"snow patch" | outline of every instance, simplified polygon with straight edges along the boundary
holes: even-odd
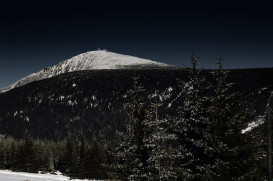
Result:
[[[68,181],[69,179],[70,178],[62,175],[55,174],[57,175],[49,174],[40,174],[36,173],[18,172],[13,172],[9,170],[0,170],[0,181],[19,181],[23,180],[40,181],[59,181],[64,180]],[[78,179],[73,179],[73,180],[78,181],[83,181]]]
[[[256,120],[248,124],[248,127],[242,130],[242,132],[243,134],[249,131],[250,131],[255,128],[264,123],[265,116],[259,116]]]

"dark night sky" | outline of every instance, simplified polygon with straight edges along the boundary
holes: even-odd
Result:
[[[225,68],[240,68],[273,67],[273,7],[265,0],[253,1],[249,0],[225,1],[180,1],[180,4],[170,1],[159,2],[129,1],[91,1],[87,2],[75,1],[56,1],[50,0],[45,2],[37,1],[22,1],[18,3],[14,1],[6,3],[1,2],[0,9],[0,88],[6,86],[31,73],[36,72],[48,66],[56,64],[61,61],[84,52],[95,50],[99,48],[161,62],[180,66],[187,65],[192,52],[196,47],[200,60],[199,68],[216,68],[216,60],[214,56],[218,56],[220,47],[225,58]]]

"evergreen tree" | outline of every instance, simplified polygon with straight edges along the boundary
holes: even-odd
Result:
[[[35,157],[34,154],[34,142],[29,132],[26,130],[24,134],[23,142],[21,144],[18,152],[16,161],[17,161],[16,169],[17,169],[21,171],[31,172],[35,172],[39,171],[35,168],[34,164],[35,165],[33,157]]]
[[[134,76],[133,81],[133,85],[131,90],[129,90],[129,94],[132,101],[128,106],[130,110],[128,114],[128,119],[126,125],[126,132],[118,132],[118,145],[116,149],[118,158],[117,172],[119,173],[119,179],[136,180],[148,180],[151,175],[152,171],[148,164],[148,160],[150,159],[150,154],[151,150],[149,142],[147,142],[150,133],[148,124],[149,120],[148,111],[149,109],[147,103],[147,93],[145,89],[138,83],[138,78]]]
[[[0,138],[0,169],[5,169],[6,167],[6,153],[3,141],[1,139],[3,138]]]
[[[54,158],[52,157],[54,157],[51,148],[50,151],[49,149],[45,158],[45,163],[46,171],[51,172],[53,172],[55,170],[54,167]]]
[[[205,78],[201,75],[201,71],[197,69],[198,58],[194,52],[192,56],[190,56],[192,68],[188,70],[189,77],[188,78],[189,80],[185,82],[178,79],[181,94],[180,98],[180,103],[178,109],[177,108],[178,115],[173,122],[172,128],[177,138],[177,143],[178,151],[176,161],[176,169],[177,175],[179,180],[208,180],[206,172],[206,168],[210,161],[206,156],[205,153],[207,141],[206,137],[207,133],[208,122],[207,109],[206,109],[209,104],[208,91],[210,87],[208,83]]]
[[[150,118],[147,124],[150,133],[146,141],[148,147],[151,151],[150,154],[150,158],[148,164],[152,174],[149,180],[174,180],[176,177],[174,170],[173,164],[174,158],[174,151],[168,147],[175,138],[175,135],[170,133],[168,130],[170,126],[170,121],[167,119],[159,119],[159,107],[163,106],[162,100],[156,91],[153,97],[155,101],[151,105],[149,116]]]
[[[13,139],[12,138],[8,138],[9,142],[10,142],[10,146],[8,151],[7,160],[6,168],[9,169],[14,170],[16,163],[16,157],[18,150],[17,146],[17,142]]]
[[[53,172],[55,170],[54,165],[54,151],[53,153],[54,147],[54,143],[47,141],[42,141],[43,152],[42,154],[43,162],[42,160],[44,171],[47,172]]]
[[[63,140],[65,141],[59,141],[56,143],[52,144],[52,146],[53,150],[52,150],[54,158],[53,160],[54,162],[54,167],[55,169],[61,171],[59,172],[65,173],[65,162],[66,148],[65,150],[66,146],[67,140]]]
[[[33,157],[34,162],[33,163],[35,168],[40,171],[45,171],[46,167],[45,169],[45,162],[44,164],[45,156],[45,145],[43,141],[37,140],[36,139],[33,149],[34,154]]]
[[[74,178],[76,177],[78,172],[77,173],[78,167],[78,156],[76,148],[76,144],[74,139],[71,133],[70,135],[69,133],[66,143],[64,157],[65,173],[72,178]]]
[[[267,178],[267,168],[268,170],[267,159],[267,131],[266,120],[267,106],[269,105],[273,105],[272,95],[273,95],[271,92],[268,92],[269,95],[267,103],[264,110],[265,111],[263,117],[255,115],[255,111],[256,107],[252,107],[252,105],[251,104],[250,109],[252,110],[248,111],[256,116],[252,117],[251,116],[251,120],[264,119],[264,126],[262,126],[262,125],[248,131],[244,132],[244,134],[247,134],[250,138],[251,136],[251,146],[252,156],[254,161],[255,162],[250,165],[249,166],[252,172],[253,178],[253,180],[266,180]]]
[[[9,137],[3,137],[1,138],[0,139],[0,168],[5,169],[12,169],[12,168],[15,164],[16,156],[15,158],[16,148],[16,144],[15,140]]]
[[[135,149],[133,145],[133,137],[130,131],[131,131],[130,125],[128,124],[126,128],[126,132],[117,132],[116,135],[116,147],[113,153],[117,158],[116,162],[113,162],[114,165],[112,167],[114,171],[113,176],[117,179],[125,180],[129,180],[129,175],[133,174],[132,173],[131,171],[132,165],[129,163],[132,163],[133,159],[133,150]]]
[[[80,135],[80,140],[79,157],[79,178],[85,178],[86,174],[87,176],[86,169],[87,167],[88,169],[88,165],[86,165],[85,161],[86,159],[88,147],[87,146],[87,142],[82,132]]]
[[[210,180],[214,181],[248,180],[246,181],[253,180],[253,171],[251,168],[253,164],[252,150],[251,139],[247,134],[243,134],[242,131],[247,125],[245,120],[246,116],[246,110],[240,101],[240,97],[238,93],[234,92],[231,92],[231,88],[232,84],[227,81],[228,72],[223,70],[223,66],[221,53],[219,59],[219,69],[214,74],[216,80],[216,84],[211,108],[211,118],[209,127],[210,135],[210,147],[208,152],[211,156],[211,159],[214,161],[209,172]]]
[[[106,161],[105,166],[106,166],[107,174],[108,178],[111,179],[117,178],[117,172],[116,174],[117,168],[117,158],[118,156],[114,153],[118,153],[115,150],[115,141],[113,142],[107,142],[107,146],[105,150],[105,157]]]
[[[103,179],[107,178],[106,168],[105,163],[106,163],[104,151],[101,145],[95,140],[91,148],[87,151],[85,163],[86,167],[85,166],[87,177],[87,178],[92,179]]]

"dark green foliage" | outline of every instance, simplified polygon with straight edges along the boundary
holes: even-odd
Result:
[[[78,174],[79,178],[85,178],[85,177],[87,174],[86,169],[87,167],[86,160],[88,147],[87,142],[84,136],[82,135],[84,134],[80,134],[79,143],[80,143],[79,148],[79,163]]]
[[[184,69],[171,70],[167,69],[160,69],[156,70],[97,70],[74,72],[60,75],[44,80],[31,83],[22,87],[19,87],[8,92],[0,94],[0,116],[1,122],[0,133],[18,138],[22,138],[25,129],[28,129],[31,134],[34,138],[38,138],[52,140],[63,140],[67,135],[68,131],[77,134],[81,131],[85,133],[86,138],[89,139],[101,132],[109,140],[114,137],[115,130],[124,131],[126,114],[123,108],[124,103],[128,102],[128,98],[124,97],[131,86],[131,76],[135,74],[141,75],[140,79],[149,94],[154,93],[156,88],[159,94],[163,92],[171,86],[173,90],[170,99],[164,101],[164,105],[160,109],[161,115],[175,115],[175,110],[171,108],[166,108],[179,93],[176,79],[179,78],[184,81],[188,81],[188,71]],[[255,93],[266,86],[271,91],[273,87],[272,81],[273,69],[247,69],[245,70],[231,70],[229,80],[235,83],[234,90],[250,96],[248,98],[250,104],[254,103],[258,105],[264,102],[264,98],[257,95],[251,95],[253,91]],[[211,70],[202,70],[201,74],[206,76],[208,83],[213,80],[210,74]],[[259,114],[265,110],[259,106],[255,109]],[[69,100],[74,103],[76,100],[77,104],[69,105]],[[26,117],[29,117],[29,122],[25,121]],[[78,85],[75,87],[71,86],[74,84]]]
[[[151,133],[149,129],[148,123],[150,120],[148,115],[149,109],[147,94],[147,92],[142,85],[140,85],[138,77],[133,77],[133,85],[129,92],[130,102],[126,105],[128,109],[128,116],[126,120],[126,132],[119,132],[117,135],[117,141],[116,154],[118,158],[118,162],[116,167],[117,177],[120,179],[146,180],[150,177],[153,172],[149,166],[148,161],[151,157],[150,153],[152,148],[148,144],[148,138]]]
[[[150,157],[148,161],[149,168],[151,173],[150,179],[157,180],[175,180],[176,178],[174,163],[177,153],[170,144],[176,139],[176,135],[170,132],[171,124],[170,119],[166,118],[162,118],[162,113],[158,110],[163,104],[163,99],[156,92],[153,94],[149,114],[149,120],[146,125],[149,129],[149,133],[146,139],[146,144],[148,145]]]
[[[17,168],[20,170],[28,172],[35,172],[35,169],[34,164],[35,166],[34,157],[34,142],[29,132],[27,131],[25,131],[23,141],[19,147],[19,150],[17,154]]]
[[[180,100],[178,98],[179,103],[177,109],[177,114],[175,114],[173,119],[172,130],[175,134],[177,138],[176,142],[178,147],[177,152],[176,164],[178,165],[176,168],[177,175],[179,179],[190,180],[208,180],[206,170],[210,162],[207,158],[205,153],[207,142],[206,136],[208,135],[207,131],[208,123],[208,114],[207,109],[210,103],[210,98],[209,92],[211,87],[209,83],[197,68],[198,58],[194,52],[191,58],[190,56],[192,68],[187,69],[189,73],[188,82],[179,79]]]
[[[124,121],[127,116],[123,108],[124,103],[128,102],[127,92],[131,85],[131,77],[134,73],[144,75],[141,78],[144,86],[150,91],[154,92],[155,86],[161,92],[170,86],[175,86],[176,76],[183,77],[185,71],[171,70],[164,70],[98,70],[74,72],[31,83],[17,88],[5,93],[0,93],[0,113],[1,125],[0,130],[1,134],[10,135],[16,138],[22,138],[25,129],[28,129],[31,134],[34,138],[39,138],[53,140],[62,140],[67,137],[67,132],[78,135],[80,131],[84,133],[87,139],[91,139],[101,132],[109,140],[113,138],[116,130],[124,130]],[[25,121],[26,117],[29,117],[29,122]],[[78,86],[73,87],[74,83]]]
[[[64,158],[63,159],[65,168],[66,168],[64,172],[71,177],[74,178],[76,177],[78,169],[78,157],[76,145],[76,141],[74,137],[70,134],[69,133],[66,143]]]
[[[214,93],[212,99],[212,106],[210,107],[211,115],[209,127],[210,134],[209,135],[210,142],[208,150],[208,154],[213,162],[211,165],[209,172],[210,180],[215,181],[221,180],[225,181],[236,180],[243,180],[247,181],[251,180],[255,180],[256,170],[252,168],[255,164],[255,161],[253,157],[254,154],[255,144],[253,145],[252,137],[247,134],[242,133],[242,130],[247,127],[246,116],[248,112],[240,98],[239,94],[231,91],[232,84],[228,83],[227,77],[229,72],[223,70],[221,54],[218,62],[219,68],[214,74],[216,81],[216,85],[214,89]]]
[[[7,157],[6,168],[9,169],[14,170],[16,166],[16,158],[18,150],[18,144],[11,138],[6,138],[5,140],[8,144],[8,146],[6,146],[8,150]]]
[[[5,148],[2,142],[0,144],[0,169],[4,169],[6,165],[6,156],[7,158]]]
[[[93,179],[103,179],[107,178],[106,165],[106,160],[104,151],[102,147],[102,145],[95,140],[92,146],[88,151],[86,155],[85,164],[85,166],[86,178]]]
[[[53,142],[40,140],[34,140],[26,130],[24,139],[18,141],[12,138],[0,138],[0,169],[10,169],[16,171],[35,172],[42,171],[42,173],[50,172],[49,173],[59,170],[69,177],[82,179],[86,178],[99,179],[104,179],[109,178],[108,175],[109,169],[106,164],[110,162],[112,158],[106,157],[105,145],[108,145],[102,137],[99,141],[93,141],[92,147],[83,135],[78,136],[73,136],[70,134],[66,141]]]
[[[33,159],[36,161],[32,164],[34,164],[34,168],[36,168],[38,170],[44,170],[47,169],[43,166],[46,166],[42,163],[46,163],[45,162],[47,158],[45,155],[44,149],[45,151],[46,147],[45,149],[45,143],[41,142],[39,141],[41,140],[37,140],[37,141],[33,148],[34,152],[33,156],[36,156]]]

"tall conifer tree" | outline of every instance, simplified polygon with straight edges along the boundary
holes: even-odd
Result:
[[[148,138],[150,133],[147,125],[149,121],[149,117],[148,114],[149,110],[147,102],[148,98],[147,91],[140,85],[138,81],[139,77],[134,77],[132,89],[129,90],[129,94],[131,102],[127,105],[129,109],[128,117],[126,125],[126,132],[118,132],[117,151],[118,161],[117,172],[121,173],[119,177],[120,179],[135,180],[148,180],[151,175],[152,171],[148,164],[148,160],[150,159],[150,155],[151,149],[149,144],[148,146]]]
[[[181,93],[179,106],[177,110],[178,115],[175,119],[172,127],[175,134],[176,134],[178,146],[178,150],[176,162],[177,166],[177,170],[176,170],[178,178],[182,180],[207,180],[206,168],[209,162],[205,154],[206,145],[207,143],[206,139],[208,122],[207,111],[207,106],[209,105],[208,92],[210,86],[203,76],[201,75],[201,71],[197,69],[198,58],[195,52],[190,57],[192,68],[188,69],[188,81],[183,81],[179,80],[179,85]]]
[[[94,140],[94,142],[91,148],[87,151],[86,155],[85,168],[87,176],[87,178],[94,179],[103,179],[107,178],[106,166],[105,163],[106,163],[104,150],[103,149],[101,144],[96,140]]]
[[[34,142],[29,132],[26,130],[24,134],[23,142],[22,143],[19,148],[19,150],[17,154],[17,160],[16,158],[17,164],[16,168],[20,170],[21,171],[31,172],[35,172],[37,171],[35,167],[34,168],[34,164],[35,166],[33,156],[35,157],[34,153]]]
[[[65,172],[68,175],[72,178],[75,178],[77,176],[78,172],[78,156],[76,148],[75,140],[72,135],[72,134],[69,133],[66,143],[65,150],[64,158]]]
[[[232,83],[228,83],[228,72],[223,69],[223,59],[221,53],[218,59],[218,63],[219,67],[217,71],[215,71],[214,76],[216,80],[216,84],[213,97],[211,109],[211,117],[209,129],[210,131],[210,146],[211,159],[214,161],[209,172],[210,180],[214,181],[247,180],[245,181],[253,180],[253,170],[251,170],[251,165],[253,164],[252,155],[252,147],[250,138],[247,134],[243,134],[242,131],[246,126],[246,110],[242,104],[239,94],[231,90]]]
[[[148,123],[147,123],[150,133],[147,138],[146,143],[150,150],[150,158],[148,163],[152,174],[150,179],[157,180],[175,180],[176,178],[174,164],[175,153],[171,146],[170,147],[171,143],[176,139],[175,135],[170,132],[169,128],[171,123],[168,118],[163,119],[161,118],[159,109],[163,104],[162,99],[156,90],[155,93],[152,97],[149,115],[150,118]]]

